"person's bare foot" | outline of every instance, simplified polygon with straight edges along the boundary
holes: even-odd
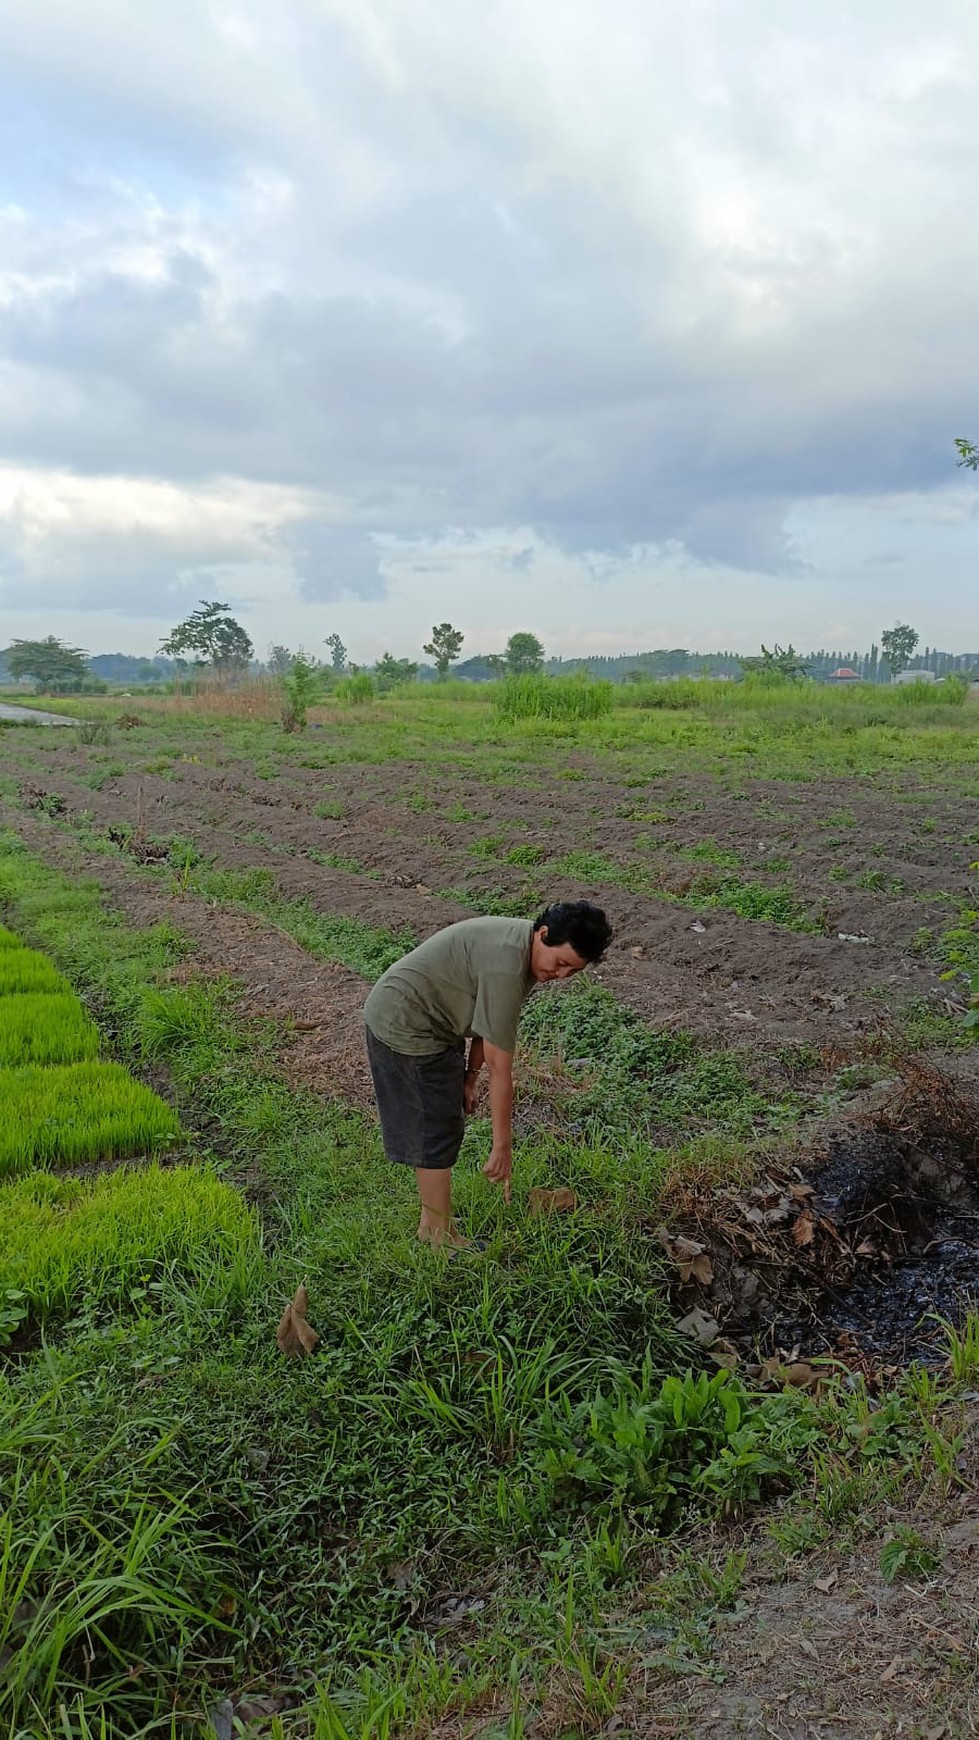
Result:
[[[435,1249],[462,1250],[470,1248],[471,1241],[464,1236],[453,1219],[447,1226],[437,1222],[427,1221],[424,1216],[419,1224],[417,1235],[418,1241]]]

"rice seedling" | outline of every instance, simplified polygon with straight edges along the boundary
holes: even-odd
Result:
[[[82,1061],[71,1065],[0,1070],[0,1101],[6,1114],[0,1128],[0,1176],[23,1171],[37,1164],[76,1164],[144,1153],[176,1140],[181,1133],[174,1111],[152,1091],[133,1079],[120,1064]]]
[[[70,988],[65,980],[46,956],[28,948],[7,947],[0,949],[0,996],[15,993],[33,992],[46,993],[70,993]]]
[[[0,999],[0,1068],[30,1063],[66,1063],[95,1058],[99,1050],[98,1030],[74,995],[37,991],[11,994]]]
[[[22,944],[21,938],[4,926],[0,925],[0,949],[13,948],[20,948]]]
[[[238,1192],[205,1167],[162,1168],[155,1165],[140,1170],[123,1167],[95,1178],[64,1178],[42,1170],[0,1186],[0,1289],[20,1295],[24,1313],[44,1320],[77,1304],[82,1297],[97,1304],[118,1303],[150,1283],[213,1272],[215,1264],[226,1265],[232,1293],[243,1283],[248,1265],[241,1259],[258,1250],[257,1217]]]

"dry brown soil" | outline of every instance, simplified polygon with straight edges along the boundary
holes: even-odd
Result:
[[[599,976],[621,999],[655,1024],[680,1024],[718,1039],[777,1044],[802,1041],[851,1048],[886,1007],[892,1013],[916,999],[941,1009],[951,997],[919,932],[946,928],[970,899],[975,809],[948,791],[893,791],[855,780],[750,783],[736,796],[700,776],[652,780],[636,790],[619,764],[586,762],[577,781],[506,785],[433,762],[345,763],[310,769],[289,762],[273,778],[258,778],[243,760],[212,746],[209,761],[175,760],[165,772],[146,771],[146,734],[135,732],[113,745],[113,764],[131,766],[94,791],[85,781],[101,771],[97,750],[62,741],[39,753],[39,733],[23,731],[2,739],[3,770],[26,789],[58,794],[69,820],[85,816],[98,828],[141,826],[154,836],[187,838],[220,867],[268,869],[283,897],[307,899],[315,909],[395,929],[406,924],[420,939],[490,896],[522,902],[529,914],[547,897],[590,898],[607,907],[617,939]],[[675,895],[689,894],[715,866],[683,854],[714,846],[739,855],[736,875],[771,887],[786,882],[820,929],[812,935],[627,890],[599,874],[568,874],[547,868],[573,852],[598,854],[624,872],[641,872]],[[514,847],[539,849],[545,861],[528,867],[501,860]],[[357,868],[337,869],[310,854],[335,854]],[[882,890],[851,886],[866,873],[885,880]],[[473,847],[490,840],[497,857],[473,856]],[[336,819],[314,813],[325,801],[343,811]]]

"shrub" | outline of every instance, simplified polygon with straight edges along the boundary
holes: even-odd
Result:
[[[112,1063],[86,1063],[0,1070],[0,1099],[5,1115],[0,1128],[0,1174],[23,1171],[38,1163],[68,1164],[140,1154],[179,1138],[180,1128],[173,1110],[147,1087],[131,1078],[122,1066]]]
[[[322,686],[318,672],[300,652],[292,659],[289,669],[280,679],[282,694],[282,705],[281,720],[284,732],[288,734],[300,733],[306,729],[308,708],[318,698]]]
[[[521,719],[582,720],[595,718],[610,712],[613,700],[613,684],[604,680],[593,681],[586,676],[551,677],[540,674],[529,674],[506,679],[495,696],[496,715],[507,723]]]
[[[98,1031],[74,995],[45,992],[12,993],[0,999],[0,1067],[33,1063],[72,1063],[96,1057],[99,1049]]]

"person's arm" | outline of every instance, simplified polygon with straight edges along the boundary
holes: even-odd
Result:
[[[464,1107],[467,1117],[474,1112],[478,1096],[478,1079],[484,1063],[484,1041],[478,1037],[474,1037],[470,1044],[464,1084]]]
[[[513,1054],[487,1042],[483,1044],[484,1057],[489,1075],[489,1098],[493,1137],[491,1153],[483,1168],[484,1174],[494,1182],[503,1184],[504,1199],[508,1204],[511,1199],[512,1149]]]

